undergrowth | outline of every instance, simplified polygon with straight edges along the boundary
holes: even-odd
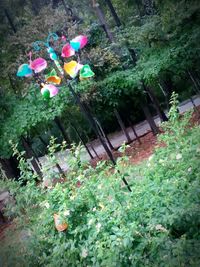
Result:
[[[81,163],[79,155],[80,148],[71,152],[70,169],[63,181],[49,188],[44,188],[42,184],[36,185],[32,176],[26,177],[26,185],[22,185],[15,181],[4,180],[0,182],[0,187],[8,187],[16,202],[6,210],[8,215],[14,217],[18,231],[27,233],[15,243],[5,241],[0,253],[0,266],[35,266],[112,267],[140,266],[157,267],[200,266],[200,257],[199,253],[200,241],[200,189],[200,167],[199,163],[200,155],[200,135],[199,126],[188,127],[190,115],[186,114],[181,120],[176,112],[176,96],[174,96],[169,122],[163,124],[164,134],[159,135],[159,141],[166,145],[157,148],[153,155],[146,161],[136,166],[127,165],[127,158],[120,158],[117,163],[117,170],[113,171],[112,167],[106,162],[100,162],[95,169],[86,164]],[[62,221],[67,223],[68,227],[65,232],[59,232],[55,229],[53,216],[55,213],[60,215]],[[132,191],[131,194],[123,184],[121,180],[122,175],[126,176],[131,185]],[[12,233],[8,231],[8,236]]]

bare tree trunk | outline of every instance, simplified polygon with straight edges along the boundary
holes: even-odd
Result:
[[[88,147],[84,141],[81,135],[75,125],[70,122],[71,126],[72,127],[79,138],[80,140],[83,144],[91,159],[93,159],[94,158],[90,151]]]
[[[147,103],[140,103],[142,109],[148,122],[153,133],[155,135],[159,133],[159,131],[155,123],[150,111],[148,105],[147,107]]]
[[[70,17],[70,21],[71,19],[74,24],[79,23],[83,21],[83,19],[79,17],[75,14],[73,12],[72,8],[65,3],[65,0],[61,0],[62,3],[66,13],[66,15]]]
[[[4,216],[2,211],[0,209],[0,224],[3,223],[7,222],[6,221],[5,217]]]
[[[47,151],[47,147],[48,145],[43,138],[39,135],[38,137],[42,144],[44,145],[45,149],[45,154]]]
[[[61,132],[65,141],[67,142],[69,148],[71,145],[69,144],[71,144],[70,140],[66,133],[64,128],[59,118],[57,117],[55,117],[54,121]]]
[[[170,108],[170,101],[172,94],[172,92],[176,90],[175,85],[174,85],[172,80],[170,76],[168,74],[164,80],[160,80],[160,81],[159,85],[166,99],[168,111]]]
[[[96,119],[98,118],[94,118],[98,128],[99,128],[101,132],[103,137],[104,137],[108,144],[111,150],[114,150],[114,148],[108,137],[103,128],[100,122],[98,122],[100,121]]]
[[[38,15],[39,11],[38,5],[37,5],[35,0],[30,0],[30,1],[32,8],[33,13],[36,17]]]
[[[27,138],[26,137],[26,141],[29,146],[30,150],[31,150],[34,157],[40,167],[41,167],[41,164],[36,153],[32,147],[31,144],[30,140]]]
[[[75,124],[76,123],[72,123],[72,122],[70,119],[70,124],[73,129],[77,135],[80,140],[83,144],[91,159],[92,159],[94,158],[88,147],[86,143],[82,137],[80,133]],[[68,111],[70,118],[72,118],[72,116],[71,112]]]
[[[192,97],[190,97],[190,100],[194,108],[194,110],[197,114],[199,119],[200,117],[200,113]]]
[[[162,83],[158,83],[158,85],[162,92],[164,96],[165,100],[165,104],[168,111],[169,111],[169,102],[168,95],[161,84]]]
[[[67,6],[65,2],[65,0],[61,0],[62,3],[65,11],[66,13],[66,15],[71,16],[73,15],[72,9]]]
[[[16,158],[11,157],[10,159],[1,159],[0,157],[0,163],[1,167],[5,174],[7,178],[11,179],[16,178],[18,178],[20,176],[20,172],[17,165],[16,160],[17,162]]]
[[[116,25],[117,27],[118,25],[118,27],[122,25],[122,24],[118,15],[117,12],[116,12],[111,0],[105,0],[105,1],[108,6],[115,21]]]
[[[128,122],[135,136],[137,141],[138,141],[139,144],[141,144],[141,141],[136,131],[132,121],[129,119],[128,118]]]
[[[135,0],[135,2],[137,6],[138,11],[140,19],[142,18],[142,13],[141,9],[140,2],[139,0]]]
[[[194,85],[195,90],[197,94],[200,94],[200,87],[197,80],[195,78],[192,72],[193,71],[187,70],[187,72],[190,78]]]
[[[44,145],[45,149],[45,153],[48,153],[47,145],[48,147],[48,145],[43,138],[39,135],[38,137],[42,144]],[[61,174],[64,178],[65,174],[61,167],[57,162],[56,165],[56,166],[60,174]]]
[[[63,170],[59,164],[57,163],[56,162],[56,166],[59,172],[62,176],[64,179],[65,175],[65,174]]]
[[[119,113],[116,109],[114,109],[114,113],[121,128],[124,134],[125,135],[128,142],[129,143],[132,141],[126,128]]]
[[[155,11],[154,0],[142,0],[142,2],[144,9],[145,15],[154,15],[155,13]]]
[[[7,19],[14,33],[18,32],[17,31],[15,26],[8,11],[7,9],[4,9],[4,12]]]
[[[26,152],[26,157],[28,158],[32,158],[31,163],[33,167],[33,168],[39,177],[42,178],[42,173],[40,168],[35,158],[34,157],[32,150],[32,149],[24,137],[22,135],[22,143],[24,148]]]
[[[168,121],[168,119],[163,110],[161,109],[160,104],[155,94],[152,89],[148,86],[145,85],[143,81],[143,85],[144,91],[146,91],[147,92],[151,100],[155,107],[159,117],[160,117],[161,121]]]
[[[96,2],[96,0],[92,0],[93,7],[101,24],[101,25],[105,32],[110,42],[113,42],[114,40],[113,36],[108,26],[103,12],[101,8],[100,7],[99,3]]]
[[[128,50],[130,54],[131,59],[134,67],[136,66],[137,59],[137,55],[136,54],[135,49],[131,48],[128,48]]]
[[[86,136],[87,140],[87,141],[89,144],[92,150],[98,159],[100,159],[100,158],[96,151],[94,147],[90,141],[89,137],[88,136],[85,132],[84,130],[84,135]]]

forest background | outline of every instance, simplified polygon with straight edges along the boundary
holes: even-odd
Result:
[[[42,56],[50,63],[47,53],[33,50],[32,43],[37,40],[45,40],[50,32],[55,32],[60,36],[65,35],[68,41],[79,34],[86,34],[89,39],[89,44],[81,53],[81,61],[85,64],[89,64],[95,73],[95,78],[88,81],[83,81],[75,85],[75,90],[90,107],[91,111],[101,124],[107,134],[114,131],[119,130],[118,114],[126,126],[136,123],[146,118],[151,124],[153,115],[158,114],[162,120],[167,120],[162,111],[168,108],[172,91],[177,91],[180,101],[200,92],[199,60],[200,22],[200,1],[174,0],[158,0],[91,1],[87,0],[79,1],[19,0],[15,1],[5,0],[0,3],[1,7],[0,16],[0,82],[0,159],[2,167],[8,177],[18,176],[17,161],[12,155],[12,149],[9,142],[18,143],[20,150],[25,150],[27,157],[38,157],[44,155],[51,136],[55,136],[60,143],[64,138],[68,145],[79,142],[79,135],[86,142],[95,138],[93,131],[84,118],[68,89],[67,85],[63,83],[57,96],[47,103],[43,98],[37,85],[30,79],[19,79],[16,75],[18,66],[28,60],[28,52],[33,51],[33,57]],[[56,44],[54,48],[61,52],[61,44]],[[152,131],[157,132],[155,125],[151,125]],[[74,132],[75,127],[79,134]]]

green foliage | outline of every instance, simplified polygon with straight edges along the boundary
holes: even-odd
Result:
[[[79,160],[80,150],[72,150],[71,170],[68,174],[65,182],[57,184],[53,188],[38,196],[37,200],[33,205],[38,207],[37,213],[26,226],[30,232],[30,237],[24,241],[25,248],[19,256],[18,262],[22,261],[21,266],[64,266],[66,262],[70,266],[147,266],[152,267],[159,266],[199,266],[200,262],[198,249],[200,242],[200,234],[198,226],[200,222],[199,211],[200,206],[199,197],[199,159],[200,155],[199,142],[199,126],[188,128],[188,115],[180,120],[176,114],[177,105],[176,94],[172,99],[173,107],[170,112],[170,120],[163,126],[166,132],[159,137],[163,145],[146,161],[137,166],[125,165],[123,159],[119,160],[117,168],[121,170],[120,174],[105,162],[100,162],[95,169],[81,164]],[[56,212],[68,223],[68,230],[58,233],[54,226],[53,216]],[[121,182],[121,175],[127,175],[132,188],[132,193],[128,192]],[[32,213],[32,203],[24,203],[24,216],[29,218]],[[26,186],[20,191],[22,199],[26,195],[27,190]],[[41,190],[39,185],[33,191]],[[10,265],[15,266],[15,262],[10,262]],[[10,182],[14,188],[16,183]]]
[[[191,81],[186,85],[181,81],[189,79],[186,74],[188,70],[195,70],[198,77],[199,63],[200,19],[199,15],[200,5],[198,0],[161,1],[128,1],[111,0],[123,24],[120,28],[115,27],[113,18],[105,1],[99,3],[107,19],[108,25],[114,36],[114,42],[110,44],[107,39],[102,28],[97,22],[91,1],[71,1],[67,3],[78,16],[82,18],[82,22],[75,24],[68,13],[67,16],[61,1],[54,10],[49,0],[37,1],[20,1],[3,1],[1,4],[0,19],[2,23],[1,27],[2,31],[0,58],[1,64],[0,71],[1,89],[0,110],[0,149],[2,158],[8,158],[11,153],[8,143],[9,139],[18,144],[22,135],[37,136],[35,129],[39,132],[42,127],[44,133],[55,116],[63,115],[67,109],[75,116],[79,113],[79,121],[81,120],[81,128],[88,128],[80,118],[80,111],[75,108],[66,89],[61,89],[59,94],[47,104],[42,99],[37,89],[33,89],[30,79],[20,79],[16,77],[16,70],[21,63],[27,62],[27,53],[32,49],[31,45],[33,41],[46,39],[48,32],[55,32],[64,33],[69,39],[80,33],[85,34],[89,37],[89,43],[81,52],[81,62],[90,64],[96,75],[94,81],[80,82],[77,89],[83,99],[90,103],[96,116],[101,116],[106,125],[115,125],[112,113],[113,106],[123,110],[130,115],[142,113],[138,104],[143,98],[141,87],[141,80],[147,84],[155,87],[159,81],[164,81],[169,77],[183,96],[187,95]],[[17,27],[17,33],[12,35],[4,13],[4,8],[8,9]],[[53,63],[47,58],[46,50],[34,52],[33,58],[41,56],[47,59],[49,66]],[[155,2],[154,12],[149,15],[145,14],[146,5],[152,6]],[[130,55],[130,49],[135,50],[137,59],[135,67]],[[55,50],[60,52],[63,44],[56,42]],[[137,115],[140,119],[143,119],[142,115]],[[66,127],[70,133],[68,122]],[[13,92],[18,95],[13,97]]]
[[[58,170],[59,163],[59,159],[57,155],[56,157],[56,153],[59,149],[60,150],[62,151],[59,153],[65,152],[66,154],[65,148],[66,150],[66,141],[62,141],[64,142],[61,144],[56,143],[57,139],[52,136],[51,135],[50,141],[48,147],[48,152],[46,156],[45,155],[45,159],[44,163],[42,163],[43,183],[44,186],[49,187],[47,188],[54,186],[52,185],[56,183],[60,180],[58,179],[63,179],[65,178],[65,174],[63,170],[61,174],[60,171],[62,170]]]
[[[12,111],[8,116],[5,121],[0,122],[1,128],[1,133],[0,145],[1,149],[0,157],[10,157],[12,151],[9,145],[9,140],[11,140],[15,143],[19,143],[22,135],[27,135],[31,129],[41,124],[46,125],[50,122],[57,116],[61,115],[64,109],[66,109],[67,105],[70,101],[69,93],[65,86],[61,88],[58,97],[51,99],[49,102],[44,100],[38,88],[32,87],[27,95],[22,99],[16,99]]]

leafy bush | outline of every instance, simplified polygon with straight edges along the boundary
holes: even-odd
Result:
[[[127,159],[119,159],[115,170],[105,162],[98,163],[96,170],[76,160],[71,160],[71,170],[67,175],[67,179],[44,193],[40,186],[31,187],[31,191],[40,192],[35,203],[29,202],[24,202],[24,211],[22,218],[33,216],[32,207],[37,205],[37,211],[32,219],[22,227],[30,230],[30,236],[24,241],[24,248],[22,252],[18,251],[20,266],[107,266],[111,267],[122,266],[147,266],[151,267],[160,266],[199,266],[200,260],[198,249],[200,244],[200,218],[199,214],[200,202],[199,188],[200,184],[199,175],[199,164],[200,152],[199,141],[200,137],[199,126],[188,128],[189,120],[188,115],[181,119],[176,115],[176,105],[174,105],[170,113],[170,120],[163,125],[165,133],[160,136],[161,145],[149,159],[137,166],[127,166]],[[63,221],[67,222],[69,228],[64,232],[58,232],[54,226],[53,216],[55,213],[60,215]],[[122,175],[127,175],[133,192],[129,193],[120,180]],[[29,192],[29,185],[24,186],[22,191],[17,184],[19,190],[20,198],[25,198]],[[17,262],[9,261],[8,266],[17,266]],[[172,103],[177,104],[175,96]],[[17,198],[15,205],[19,205]],[[75,157],[79,158],[77,151]]]

